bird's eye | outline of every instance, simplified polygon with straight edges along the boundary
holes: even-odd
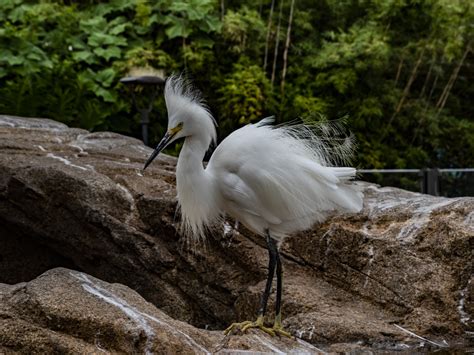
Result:
[[[183,126],[183,122],[182,122],[178,123],[179,124],[175,127],[181,129]]]

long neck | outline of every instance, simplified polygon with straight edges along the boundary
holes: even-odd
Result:
[[[196,137],[192,136],[186,138],[179,157],[176,172],[178,199],[181,209],[184,232],[199,239],[204,236],[205,226],[210,224],[217,216],[219,211],[217,206],[215,186],[213,176],[206,171],[203,166],[203,158],[208,147],[203,140]]]
[[[177,167],[177,178],[179,179],[182,172],[186,176],[195,175],[199,175],[204,172],[203,163],[203,159],[207,149],[208,148],[202,139],[196,138],[193,136],[185,138],[185,140],[179,156]]]

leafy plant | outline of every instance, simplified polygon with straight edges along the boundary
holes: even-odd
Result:
[[[315,111],[330,118],[349,117],[348,122],[358,141],[358,165],[367,168],[398,168],[474,166],[474,113],[471,103],[474,92],[472,77],[474,7],[472,1],[462,0],[414,1],[353,1],[267,0],[259,1],[171,0],[51,1],[3,0],[0,4],[0,113],[47,117],[91,130],[111,130],[140,137],[139,116],[132,104],[128,89],[118,82],[133,67],[150,67],[162,70],[167,74],[185,70],[202,90],[219,124],[221,138],[240,126],[274,114],[282,123]],[[150,130],[152,144],[159,139],[166,125],[164,101],[161,97],[155,101]],[[411,180],[402,183],[410,187]]]

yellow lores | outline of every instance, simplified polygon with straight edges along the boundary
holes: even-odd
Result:
[[[183,122],[180,122],[177,126],[168,130],[168,135],[173,136],[179,132],[183,127]]]

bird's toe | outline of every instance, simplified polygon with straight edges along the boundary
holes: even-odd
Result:
[[[270,329],[272,329],[274,333],[280,336],[284,336],[289,338],[293,338],[291,334],[283,329],[281,326],[278,326],[274,325],[274,327]]]
[[[230,334],[233,330],[238,329],[242,330],[248,325],[253,323],[255,322],[249,321],[243,321],[245,322],[240,322],[232,323],[229,327],[224,330],[224,334],[226,335]]]
[[[242,332],[246,332],[248,329],[253,328],[257,328],[272,336],[275,336],[275,333],[273,329],[265,326],[264,327],[263,322],[258,322],[258,320],[256,321],[246,325],[242,328],[241,327]]]
[[[292,337],[290,333],[286,332],[283,328],[280,322],[275,322],[274,327],[266,327],[263,322],[263,317],[259,316],[256,321],[246,321],[238,323],[234,323],[229,326],[224,332],[225,336],[231,333],[237,329],[244,333],[248,330],[254,328],[259,329],[268,334],[272,336],[278,335],[283,336],[290,338]]]

